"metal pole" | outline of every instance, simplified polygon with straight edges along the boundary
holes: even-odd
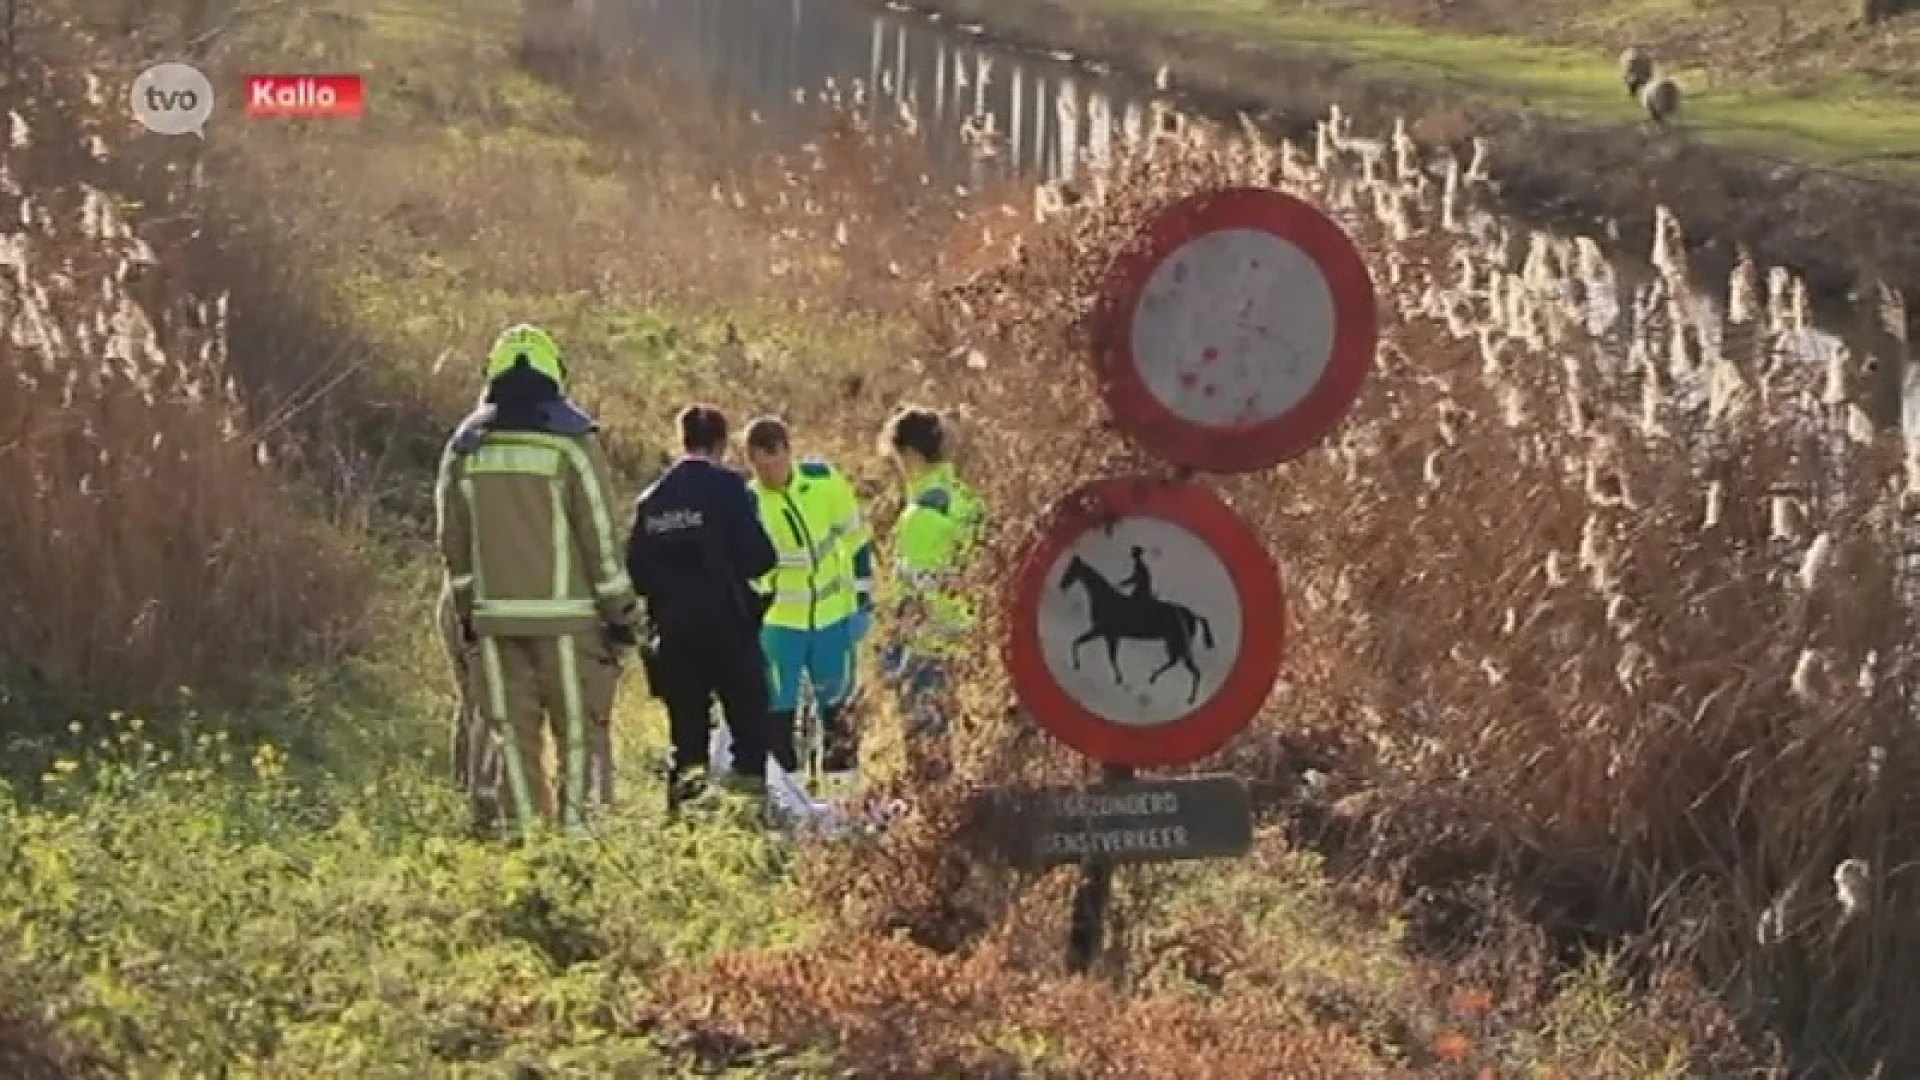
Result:
[[[1085,974],[1101,951],[1105,934],[1111,898],[1114,864],[1109,859],[1094,857],[1083,863],[1081,881],[1073,897],[1068,940],[1067,966],[1072,974]],[[1123,783],[1134,779],[1135,770],[1129,767],[1103,766],[1103,780],[1107,783]]]

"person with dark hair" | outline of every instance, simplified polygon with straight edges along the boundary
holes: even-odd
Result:
[[[437,541],[447,568],[452,617],[477,659],[479,697],[501,751],[502,806],[513,805],[523,830],[560,818],[572,828],[582,824],[587,800],[611,801],[611,715],[619,671],[618,646],[634,644],[635,591],[619,559],[610,510],[609,466],[593,420],[564,397],[568,368],[554,338],[539,328],[520,323],[499,334],[485,362],[487,389],[483,404],[458,427],[442,455],[435,491]],[[556,797],[541,769],[547,727],[551,728],[563,774]]]
[[[886,650],[883,671],[898,691],[911,754],[923,761],[926,740],[944,737],[949,723],[951,667],[976,623],[974,608],[956,588],[978,543],[985,511],[976,493],[958,477],[951,455],[951,431],[938,412],[908,406],[890,420],[882,436],[883,447],[891,456],[903,480],[907,505],[898,522],[895,539],[895,567],[902,595],[896,609],[895,638]]]
[[[843,793],[856,781],[858,750],[855,734],[844,725],[844,707],[855,687],[856,648],[871,626],[873,576],[871,538],[855,489],[845,475],[817,456],[794,461],[790,430],[778,417],[761,417],[748,426],[746,440],[760,522],[776,548],[779,563],[760,587],[769,600],[763,644],[769,663],[772,746],[782,768],[794,773],[803,767],[793,739],[804,683],[811,693],[821,739],[821,767],[827,787]]]
[[[729,434],[729,424],[723,413],[713,406],[696,404],[683,408],[676,419],[683,453],[713,462],[724,456]]]
[[[727,418],[712,406],[694,405],[681,411],[678,421],[682,455],[637,499],[625,564],[648,609],[649,639],[643,650],[653,693],[665,703],[674,750],[667,789],[670,810],[712,802],[714,797],[734,796],[765,803],[768,751],[766,665],[759,638],[765,609],[752,584],[775,567],[776,552],[759,522],[745,476],[722,463],[729,436]],[[733,742],[732,770],[718,781],[710,777],[711,707],[718,698]]]

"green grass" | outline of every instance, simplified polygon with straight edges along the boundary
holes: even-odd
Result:
[[[370,85],[388,87],[387,109],[374,111],[355,129],[303,132],[299,139],[263,146],[276,133],[243,128],[239,138],[262,138],[261,158],[295,160],[316,200],[283,226],[300,239],[331,305],[398,363],[387,365],[390,378],[451,407],[464,407],[477,387],[467,363],[503,325],[533,319],[554,332],[570,355],[581,400],[630,438],[646,442],[680,399],[715,388],[711,362],[731,323],[748,348],[766,386],[815,385],[819,368],[843,368],[898,348],[901,320],[846,311],[804,293],[766,288],[767,236],[749,234],[760,224],[706,205],[707,183],[656,175],[686,151],[635,142],[673,130],[610,133],[598,130],[569,94],[516,68],[510,58],[515,6],[500,0],[466,0],[457,14],[391,0],[350,36],[263,45],[254,55],[287,52],[370,73]]]
[[[1632,125],[1641,115],[1622,87],[1615,57],[1591,50],[1541,44],[1516,38],[1469,35],[1278,7],[1269,0],[1066,0],[1067,6],[1095,14],[1125,16],[1171,32],[1186,29],[1218,32],[1248,43],[1269,42],[1324,52],[1354,61],[1360,75],[1443,85],[1490,105],[1518,108],[1581,122]],[[1683,125],[1713,142],[1833,166],[1871,167],[1920,178],[1920,104],[1859,76],[1838,74],[1792,88],[1731,79],[1718,84],[1703,70],[1683,70],[1675,74],[1687,91]]]
[[[116,717],[88,729],[92,752],[55,763],[32,806],[0,790],[0,930],[8,995],[35,1003],[63,1029],[109,1051],[116,1070],[139,1075],[452,1076],[463,1063],[530,1064],[597,1075],[661,1075],[684,1061],[633,1024],[654,975],[725,949],[781,947],[805,940],[809,929],[786,884],[786,855],[762,834],[715,822],[696,827],[664,821],[652,772],[661,752],[660,725],[629,690],[618,719],[626,808],[598,820],[590,836],[543,838],[520,848],[466,838],[464,809],[421,737],[440,733],[452,700],[420,670],[425,610],[356,673],[362,690],[275,718],[285,727],[337,723],[329,766],[293,758],[273,743],[237,744],[222,716],[195,717],[183,738],[156,739],[138,717]]]
[[[685,1073],[693,1059],[641,1021],[663,975],[729,952],[802,947],[822,928],[789,874],[797,855],[764,835],[718,822],[690,828],[665,821],[654,779],[664,725],[630,675],[616,717],[623,805],[582,837],[547,836],[520,848],[469,838],[461,799],[444,777],[451,683],[429,618],[437,574],[410,520],[369,556],[390,597],[376,649],[333,669],[297,674],[239,713],[187,701],[166,719],[117,715],[76,724],[74,750],[23,783],[0,787],[0,991],[103,1052],[116,1074],[415,1077],[510,1074],[523,1065],[562,1075],[655,1077]],[[717,385],[708,368],[723,322],[732,320],[764,361],[772,394],[827,373],[875,367],[897,334],[884,320],[800,316],[772,300],[725,307],[636,288],[605,297],[566,277],[515,269],[531,234],[470,216],[512,204],[461,180],[538,163],[586,232],[633,194],[603,168],[603,148],[556,92],[502,67],[476,84],[461,65],[492,53],[486,29],[452,36],[459,22],[400,9],[371,16],[350,53],[367,70],[407,71],[416,93],[367,128],[401,136],[348,186],[317,173],[288,198],[287,227],[323,226],[302,235],[325,301],[371,344],[396,389],[463,405],[477,388],[464,358],[507,322],[533,317],[552,327],[580,361],[587,403],[619,422],[649,423],[691,391],[727,389],[732,407],[751,391]],[[1426,996],[1400,927],[1347,912],[1314,858],[1289,855],[1160,870],[1160,901],[1137,928],[1145,938],[1214,928],[1250,955],[1228,978],[1260,984],[1264,996],[1355,1001],[1363,1024],[1399,1024],[1379,1037],[1384,1053],[1409,1052],[1452,1027]],[[1631,1000],[1602,969],[1569,986],[1558,1025],[1493,1047],[1500,1063],[1520,1066],[1607,1044]],[[449,223],[420,235],[378,224],[393,207],[429,201],[438,192]],[[979,1034],[1044,1064],[1059,1048],[1012,1018]],[[1203,995],[1215,992],[1169,963],[1136,973],[1145,990]],[[773,1051],[786,1075],[834,1075],[828,1055]],[[331,67],[346,56],[315,36],[286,47]],[[1623,1046],[1617,1075],[1673,1075]],[[646,432],[619,429],[632,459]]]
[[[443,750],[454,699],[430,621],[435,582],[416,559],[390,577],[396,593],[379,647],[338,670],[295,679],[247,716],[200,710],[188,696],[164,723],[125,713],[72,724],[80,749],[53,762],[43,776],[0,792],[0,987],[103,1056],[116,1075],[449,1076],[529,1065],[580,1075],[649,1077],[682,1073],[692,1059],[637,1024],[658,973],[732,949],[780,948],[805,941],[812,929],[787,874],[792,855],[764,832],[721,821],[669,823],[656,776],[665,724],[631,677],[617,709],[617,775],[625,804],[580,836],[545,835],[518,847],[470,837],[464,800],[446,780]],[[286,732],[286,739],[237,737],[236,731]]]

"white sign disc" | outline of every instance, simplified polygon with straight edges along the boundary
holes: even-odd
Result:
[[[1113,419],[1150,452],[1190,469],[1227,473],[1255,471],[1298,457],[1325,439],[1357,400],[1378,344],[1377,298],[1365,259],[1351,237],[1323,211],[1286,193],[1261,187],[1197,192],[1166,207],[1143,226],[1139,242],[1116,254],[1094,315],[1095,361]]]
[[[1254,229],[1228,227],[1186,241],[1156,267],[1149,278],[1132,322],[1132,349],[1144,383],[1157,400],[1185,422],[1212,429],[1263,424],[1296,409],[1321,382],[1333,357],[1336,317],[1334,297],[1319,266],[1305,251],[1281,236]]]

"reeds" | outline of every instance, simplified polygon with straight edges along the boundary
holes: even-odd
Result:
[[[50,77],[8,117],[12,137],[0,165],[0,219],[9,222],[0,250],[0,310],[4,318],[5,369],[0,381],[0,608],[7,612],[0,648],[8,663],[0,681],[13,689],[81,692],[82,700],[28,701],[38,707],[118,705],[170,699],[179,687],[241,684],[265,666],[327,646],[356,617],[361,590],[347,558],[350,540],[313,516],[276,468],[274,443],[248,413],[228,350],[229,310],[225,296],[194,298],[170,283],[171,260],[135,234],[114,198],[80,178],[105,171],[110,150],[80,119],[96,107],[83,100],[58,100]]]
[[[1601,274],[1587,242],[1537,235],[1518,247],[1506,226],[1458,203],[1467,187],[1458,161],[1376,168],[1378,142],[1354,139],[1336,115],[1323,126],[1318,170],[1297,150],[1180,123],[1076,206],[1049,197],[1013,259],[951,286],[924,308],[937,356],[990,356],[984,371],[949,360],[935,378],[947,398],[977,418],[968,466],[1000,525],[977,584],[986,593],[1007,580],[1044,508],[1080,481],[1124,471],[1165,471],[1107,428],[1085,353],[1099,275],[1154,205],[1204,187],[1244,182],[1293,188],[1328,208],[1364,243],[1388,306],[1379,366],[1358,411],[1328,448],[1273,474],[1218,485],[1269,538],[1297,605],[1285,678],[1259,725],[1220,762],[1259,781],[1287,776],[1290,748],[1315,745],[1339,760],[1339,786],[1369,795],[1369,861],[1421,885],[1494,870],[1558,932],[1694,967],[1737,1005],[1784,1031],[1820,1030],[1819,1048],[1903,1068],[1920,1047],[1893,1019],[1920,1009],[1920,983],[1903,960],[1920,948],[1911,866],[1920,855],[1910,777],[1918,775],[1906,452],[1867,417],[1866,374],[1904,358],[1810,344],[1804,286],[1778,270],[1762,307],[1743,262],[1726,312],[1692,293],[1677,220],[1661,213],[1651,279],[1634,288]],[[1008,709],[994,632],[982,636],[967,693],[973,720],[965,773],[995,784],[1085,771]],[[951,908],[960,892],[943,885],[924,899]]]

